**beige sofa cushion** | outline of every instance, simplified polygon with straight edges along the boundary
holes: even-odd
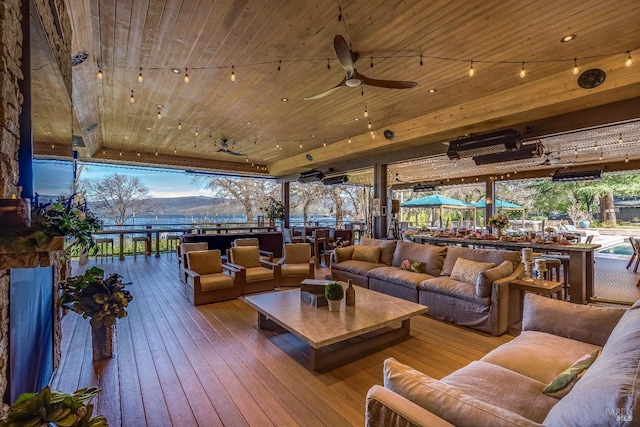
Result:
[[[484,402],[506,409],[536,422],[541,423],[558,400],[542,393],[545,384],[497,365],[481,361],[473,361],[468,365],[443,378],[442,382],[452,386],[473,397]]]
[[[491,295],[493,282],[509,276],[513,273],[513,264],[509,261],[505,261],[497,266],[484,271],[478,275],[476,283],[476,293],[482,297],[487,297]]]
[[[486,270],[490,269],[496,266],[496,264],[489,262],[481,262],[470,260],[465,258],[459,257],[456,262],[451,272],[450,279],[462,281],[468,283],[476,284],[478,279],[478,275],[482,273]]]
[[[340,263],[344,261],[351,260],[355,247],[354,245],[335,249],[335,251],[336,263]]]
[[[539,426],[539,425],[515,413],[479,400],[468,395],[455,387],[436,380],[424,374],[398,362],[393,357],[384,361],[383,371],[385,388],[393,391],[451,423],[458,426],[474,425],[481,426]]]
[[[242,246],[240,247],[233,247],[230,249],[231,261],[234,265],[235,264],[242,266],[246,268],[257,267],[261,267],[260,259],[260,255],[258,247],[254,246]]]
[[[435,276],[440,276],[447,248],[446,246],[436,246],[425,244],[419,244],[411,242],[398,241],[393,256],[392,265],[396,267],[400,267],[403,260],[408,259],[412,261],[418,261],[423,263],[423,272]]]
[[[385,266],[370,270],[367,274],[368,277],[377,279],[413,289],[417,289],[420,282],[432,278],[433,276],[423,273],[417,273],[390,266]]]
[[[362,261],[372,263],[378,263],[380,260],[381,248],[376,246],[370,246],[356,245],[353,252],[352,259],[358,261]]]
[[[384,240],[374,239],[363,237],[361,240],[361,245],[366,246],[376,246],[381,248],[380,258],[379,262],[387,265],[392,265],[393,257],[397,242],[399,241],[394,240]]]
[[[512,262],[514,270],[519,265],[521,260],[519,252],[515,251],[472,249],[455,246],[449,246],[444,261],[442,271],[442,275],[450,275],[456,261],[460,257],[471,260],[483,262],[491,262],[497,265],[501,264],[505,260]]]
[[[186,254],[188,262],[187,263],[190,269],[201,275],[219,273],[223,272],[222,267],[221,254],[219,250],[206,250],[202,251],[190,251]]]
[[[546,385],[583,355],[601,349],[595,345],[562,337],[556,335],[535,331],[523,331],[520,335],[511,341],[502,345],[484,356],[481,360],[487,362],[502,366],[513,371],[534,379]]]
[[[640,418],[640,345],[640,301],[638,301],[621,318],[604,347],[600,356],[575,385],[569,394],[564,397],[550,412],[545,420],[545,425],[582,426],[602,426],[606,425],[627,426],[637,425]]]

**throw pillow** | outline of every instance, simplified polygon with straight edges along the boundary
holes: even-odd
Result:
[[[403,259],[402,264],[401,262],[400,268],[403,270],[409,271],[417,273],[422,273],[423,269],[423,263],[419,261],[415,261],[408,259]]]
[[[478,274],[496,266],[496,264],[492,263],[480,262],[462,258],[458,258],[452,270],[450,277],[452,279],[476,285]]]
[[[568,368],[560,374],[554,379],[543,389],[543,393],[559,399],[567,395],[580,378],[584,375],[589,367],[594,363],[598,356],[600,351],[596,349],[594,352],[586,354],[581,357]]]
[[[504,261],[499,265],[484,271],[478,274],[476,284],[476,294],[481,297],[488,297],[491,295],[492,285],[495,281],[507,277],[513,273],[513,264],[509,261]]]
[[[368,262],[373,263],[379,263],[381,251],[381,247],[377,246],[372,246],[356,245],[354,248],[352,259],[355,260]]]

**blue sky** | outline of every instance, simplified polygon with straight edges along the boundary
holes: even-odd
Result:
[[[130,166],[121,166],[105,165],[94,163],[83,163],[84,167],[80,174],[81,179],[100,179],[115,173],[133,176],[137,176],[148,189],[151,197],[211,196],[210,192],[202,188],[198,188],[192,183],[193,175],[180,171],[165,169]],[[42,195],[51,195],[55,196],[69,193],[72,181],[72,163],[68,161],[34,160],[34,169],[35,191]]]

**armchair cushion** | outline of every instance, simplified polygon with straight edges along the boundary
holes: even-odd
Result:
[[[250,267],[246,268],[246,282],[262,281],[274,279],[275,275],[274,271],[268,268],[259,266],[257,267]]]
[[[245,267],[245,268],[260,267],[261,263],[259,250],[257,246],[243,246],[239,247],[232,247],[230,251],[231,259],[231,263],[239,265]]]
[[[380,262],[381,248],[376,246],[372,246],[356,245],[353,252],[352,259],[358,261],[362,261],[372,263],[376,263]]]
[[[294,243],[290,244],[284,244],[284,264],[309,264],[311,256],[311,245],[308,243]]]
[[[222,289],[233,288],[235,284],[234,278],[226,274],[220,273],[215,274],[208,274],[200,276],[201,291],[209,291]]]
[[[257,238],[240,238],[234,240],[232,246],[236,247],[245,246],[259,246],[259,242]]]
[[[298,276],[307,275],[310,270],[309,263],[305,264],[281,264],[281,276]]]
[[[206,250],[204,251],[191,251],[187,253],[188,265],[190,270],[192,270],[201,275],[204,275],[218,273],[222,273],[222,264],[220,250]]]

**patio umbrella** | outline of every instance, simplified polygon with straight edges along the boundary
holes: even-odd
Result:
[[[434,208],[438,207],[440,210],[440,228],[442,228],[442,214],[443,208],[464,209],[475,209],[475,206],[472,205],[460,200],[446,196],[441,195],[436,193],[431,195],[408,201],[401,204],[401,207],[412,208]]]
[[[504,210],[520,210],[522,213],[522,226],[524,229],[525,223],[525,210],[526,210],[523,206],[510,202],[499,199],[495,199],[494,204],[497,209]],[[472,204],[478,208],[486,208],[486,199],[482,199]]]

